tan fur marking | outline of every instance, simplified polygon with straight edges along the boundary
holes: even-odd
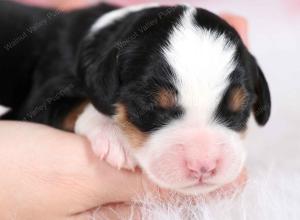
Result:
[[[121,128],[127,137],[130,142],[131,146],[137,148],[137,147],[141,147],[147,138],[147,134],[146,134],[138,129],[136,126],[131,123],[128,119],[127,109],[125,105],[121,104],[117,104],[116,107],[116,111],[115,120],[116,122]]]
[[[240,87],[236,87],[238,88],[235,88],[231,91],[229,101],[229,106],[230,110],[235,111],[233,112],[238,112],[242,110],[242,108],[245,103],[246,96],[245,93],[244,89]]]
[[[74,108],[68,113],[63,122],[63,129],[69,131],[74,132],[74,129],[76,121],[79,115],[83,112],[84,108],[88,105],[89,102],[87,101],[85,101],[81,103]]]
[[[160,106],[164,108],[170,108],[175,106],[176,104],[176,98],[175,96],[172,92],[165,89],[161,89],[159,92],[157,97],[156,98],[157,101]]]

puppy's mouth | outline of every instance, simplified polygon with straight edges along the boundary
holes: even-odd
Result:
[[[187,188],[185,189],[196,187],[205,187],[214,186],[218,184],[209,183],[202,181],[204,180],[199,179],[198,181],[192,184],[188,185],[182,188],[184,189]]]
[[[178,191],[185,194],[193,194],[198,195],[199,193],[203,194],[204,193],[208,193],[217,189],[221,187],[222,187],[222,185],[213,183],[208,183],[201,180],[198,181],[194,183],[177,189],[177,191]]]
[[[230,182],[222,184],[218,183],[213,183],[209,182],[199,181],[193,184],[191,184],[181,188],[178,188],[177,191],[185,194],[192,195],[199,195],[199,191],[202,194],[208,194],[216,192],[220,194],[228,194],[236,192],[238,190],[243,189],[247,182],[247,172],[245,168],[244,167],[236,179]]]

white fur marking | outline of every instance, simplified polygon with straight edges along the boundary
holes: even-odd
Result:
[[[157,3],[149,3],[147,4],[136,5],[132,6],[118,9],[107,13],[100,17],[94,24],[91,29],[91,33],[94,33],[107,26],[120,19],[124,17],[130,13],[140,11],[144,9],[157,7],[160,5]]]
[[[201,112],[201,121],[206,122],[211,119],[213,113],[225,89],[228,85],[228,77],[234,69],[236,65],[233,60],[235,49],[234,45],[228,45],[228,41],[224,35],[217,36],[217,33],[200,28],[193,24],[195,9],[189,8],[181,22],[173,31],[169,40],[170,46],[164,49],[164,53],[168,62],[175,72],[177,80],[176,84],[179,92],[179,102],[184,106],[187,111],[187,115],[192,112],[194,116],[199,117],[199,112]]]

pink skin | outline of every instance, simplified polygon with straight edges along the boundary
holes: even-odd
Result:
[[[164,185],[170,186],[174,189],[183,189],[188,187],[207,186],[214,186],[217,188],[224,181],[228,180],[225,174],[229,169],[231,169],[231,164],[228,162],[233,160],[233,152],[225,150],[230,148],[221,136],[207,131],[201,131],[190,129],[192,130],[185,130],[176,135],[171,135],[175,137],[170,146],[165,148],[163,152],[160,152],[156,158],[150,159],[150,173]],[[226,180],[223,180],[224,174]]]

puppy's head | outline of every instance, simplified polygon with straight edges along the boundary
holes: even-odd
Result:
[[[161,186],[187,193],[206,193],[234,180],[240,173],[245,161],[245,151],[241,142],[241,135],[246,129],[248,119],[252,110],[258,124],[263,125],[268,121],[271,107],[269,89],[264,76],[256,61],[246,48],[235,30],[219,17],[205,10],[179,6],[171,8],[153,8],[127,14],[124,19],[119,19],[86,39],[81,50],[81,63],[78,70],[86,84],[87,91],[93,103],[98,110],[107,115],[119,125],[131,145],[130,151],[143,169],[153,181]]]

